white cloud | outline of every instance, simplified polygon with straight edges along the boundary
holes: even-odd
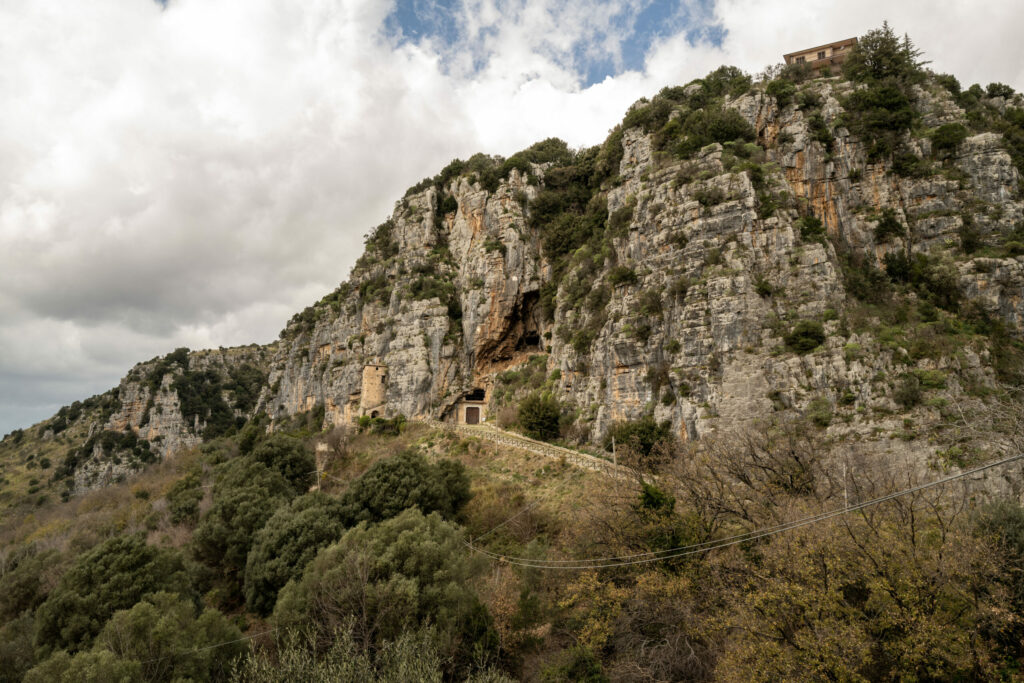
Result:
[[[621,64],[615,17],[635,16],[643,3],[465,0],[457,44],[441,45],[436,38],[398,45],[380,33],[391,4],[366,0],[173,0],[165,11],[149,0],[92,0],[80,3],[0,0],[0,256],[0,432],[47,415],[58,405],[110,387],[135,362],[186,344],[194,348],[270,341],[288,317],[342,281],[360,251],[362,234],[386,216],[407,185],[438,171],[451,158],[481,151],[506,154],[554,134],[576,146],[598,144],[632,101],[670,84],[686,82],[725,62],[756,71],[793,48],[862,33],[888,17],[898,31],[908,30],[940,70],[953,71],[966,82],[998,80],[1024,87],[1024,58],[1012,32],[1023,24],[1016,2],[989,2],[984,13],[968,2],[884,3],[877,0],[821,8],[793,1],[719,0],[712,14],[729,31],[721,48],[670,36],[653,45],[645,70],[626,72],[584,89],[578,72],[598,56]],[[684,2],[691,16],[709,13],[705,2]]]

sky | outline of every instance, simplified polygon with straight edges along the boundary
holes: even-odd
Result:
[[[953,73],[964,83],[1000,81],[1024,91],[1024,4],[1017,0],[861,0],[855,3],[814,3],[791,0],[458,0],[382,2],[357,0],[91,0],[0,0],[0,377],[0,434],[44,420],[61,406],[109,389],[136,363],[184,346],[196,349],[273,341],[289,317],[345,281],[369,229],[386,219],[406,188],[450,162],[479,152],[506,155],[553,135],[577,147],[599,144],[637,98],[692,80],[725,63],[756,73],[789,51],[858,35],[889,21],[896,31],[909,33],[936,71]]]

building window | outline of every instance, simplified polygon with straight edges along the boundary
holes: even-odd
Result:
[[[821,51],[817,53],[817,59],[822,60],[820,59],[825,59],[826,55],[826,51]]]
[[[805,57],[803,56],[799,56],[795,58],[795,63],[804,63],[805,61]]]

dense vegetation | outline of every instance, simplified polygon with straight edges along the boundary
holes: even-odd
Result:
[[[417,426],[396,434],[346,433],[217,439],[181,458],[81,503],[82,520],[42,524],[25,518],[19,550],[6,556],[0,578],[0,680],[211,680],[282,681],[294,675],[306,680],[616,680],[634,675],[663,680],[990,678],[1019,659],[1024,510],[1011,501],[965,509],[959,492],[941,490],[891,502],[833,524],[812,525],[715,551],[645,563],[555,571],[542,568],[551,561],[639,555],[717,539],[835,508],[845,495],[836,467],[810,416],[760,425],[688,449],[650,417],[614,427],[620,462],[637,466],[637,479],[612,479],[501,451]],[[853,450],[860,476],[845,493],[861,501],[906,486],[905,473],[864,449]],[[308,438],[332,444],[321,478],[326,490],[307,493]],[[176,518],[188,491],[205,491],[200,509]],[[523,559],[497,564],[466,545]],[[938,377],[914,376],[919,392],[938,385]]]
[[[920,477],[854,439],[832,444],[824,429],[862,408],[850,386],[807,398],[804,409],[687,445],[656,414],[702,378],[679,377],[669,358],[683,350],[679,340],[664,340],[665,361],[647,369],[650,398],[640,419],[611,423],[602,443],[631,474],[615,480],[393,419],[364,417],[355,429],[322,433],[323,405],[289,423],[252,415],[267,377],[257,364],[199,364],[186,348],[152,361],[136,378],[149,393],[148,424],[157,390],[168,386],[205,444],[160,464],[150,443],[131,432],[85,429],[87,419],[103,424],[121,404],[117,390],[64,408],[39,431],[81,444],[31,461],[49,483],[32,477],[25,506],[4,520],[0,572],[0,681],[506,680],[1016,680],[1024,652],[1024,508],[975,488],[922,492],[828,522],[775,532],[717,550],[676,550],[818,514],[918,483]],[[655,320],[693,291],[700,274],[676,273],[663,290],[646,284],[643,264],[619,261],[616,244],[649,209],[632,197],[609,212],[609,191],[618,185],[625,131],[636,128],[652,136],[656,169],[674,166],[675,190],[688,185],[694,211],[711,212],[729,197],[692,168],[707,145],[722,144],[721,167],[750,179],[760,220],[790,210],[803,248],[836,250],[850,305],[812,319],[778,309],[782,287],[755,272],[753,303],[773,308],[774,351],[812,378],[823,346],[852,364],[865,353],[858,342],[835,343],[869,327],[893,368],[872,378],[892,402],[867,409],[904,418],[892,441],[918,439],[914,421],[899,410],[928,409],[945,421],[928,438],[943,443],[934,467],[966,466],[1009,446],[985,440],[997,432],[1019,450],[1020,396],[993,383],[967,388],[972,398],[988,400],[992,412],[954,412],[936,392],[970,379],[914,362],[954,357],[975,335],[985,335],[993,369],[1004,383],[1024,383],[1024,349],[1001,322],[961,296],[957,260],[971,254],[1011,255],[1024,252],[1024,227],[998,237],[983,235],[965,214],[960,245],[929,253],[915,250],[913,217],[889,208],[865,211],[880,261],[833,241],[821,219],[772,190],[765,140],[725,101],[760,87],[781,106],[803,111],[811,141],[832,153],[834,125],[844,125],[867,146],[868,157],[906,178],[938,172],[974,131],[999,130],[1016,166],[1024,172],[1024,120],[1019,109],[989,106],[1015,93],[999,83],[962,89],[952,76],[938,78],[969,118],[923,131],[915,94],[929,80],[913,44],[885,27],[864,37],[843,69],[852,84],[840,120],[827,122],[802,70],[781,68],[759,83],[729,66],[683,87],[668,88],[634,107],[602,146],[576,151],[551,138],[506,159],[477,154],[412,187],[406,198],[432,191],[436,219],[458,210],[452,184],[467,181],[493,193],[515,171],[538,189],[534,201],[520,203],[553,274],[539,303],[550,323],[557,309],[574,313],[553,334],[584,358],[606,324],[613,294],[635,288],[636,317],[621,327],[631,342],[647,343]],[[446,244],[408,260],[404,284],[389,269],[401,258],[393,220],[370,232],[355,278],[293,318],[282,336],[296,338],[344,308],[437,298],[458,330],[462,306]],[[561,372],[537,354],[497,375],[491,402],[499,423],[545,441],[570,440],[572,427],[587,410],[560,392]],[[97,453],[111,461],[153,466],[104,490],[72,497],[74,475]],[[706,248],[703,269],[730,269],[722,249]],[[507,257],[505,244],[490,237],[483,245],[490,258]],[[910,133],[931,143],[931,157],[910,151]],[[4,440],[13,449],[34,436],[20,430]],[[45,497],[47,483],[62,487],[63,504]],[[675,235],[667,248],[686,247],[686,235]],[[713,352],[701,372],[720,371]],[[705,402],[700,419],[717,417]],[[772,406],[789,399],[771,391]]]

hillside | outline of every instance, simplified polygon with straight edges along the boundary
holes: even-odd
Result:
[[[323,427],[346,423],[363,414],[454,420],[467,392],[483,390],[485,411],[494,420],[522,393],[514,378],[531,355],[543,354],[562,412],[562,437],[577,443],[600,442],[612,423],[649,414],[686,441],[773,411],[819,409],[832,415],[829,435],[863,437],[880,430],[897,431],[903,417],[931,425],[942,419],[936,411],[899,401],[900,387],[955,398],[1009,380],[1018,372],[1024,274],[1019,258],[1023,209],[1019,182],[1024,150],[1020,96],[994,86],[961,91],[954,79],[912,70],[894,87],[836,77],[802,80],[789,76],[758,82],[725,67],[686,87],[670,88],[634,107],[603,145],[575,153],[551,139],[505,160],[476,155],[409,189],[389,220],[367,235],[366,250],[345,284],[289,321],[280,341],[266,348],[192,353],[188,365],[172,356],[137,365],[113,392],[120,407],[101,421],[82,413],[91,431],[132,432],[163,456],[264,413],[272,422],[306,411],[323,412]],[[98,464],[114,454],[94,447],[63,473],[95,460],[74,482],[75,491],[125,471]],[[59,416],[24,433],[41,438],[64,422]],[[251,380],[244,400],[236,401],[234,372]],[[66,438],[62,448],[79,447],[82,440]]]
[[[249,638],[265,647],[234,671],[245,681],[304,679],[337,663],[337,680],[403,680],[401,665],[422,660],[424,680],[718,680],[1019,678],[1024,513],[1019,506],[1020,464],[985,471],[960,488],[935,489],[834,523],[666,560],[659,554],[784,524],[1020,452],[1024,367],[1024,97],[1000,83],[963,89],[954,77],[924,70],[914,49],[884,28],[863,38],[841,74],[818,77],[799,67],[773,68],[755,79],[730,66],[636,103],[600,146],[576,151],[550,138],[506,159],[477,154],[410,188],[387,221],[373,229],[347,282],[291,319],[274,344],[202,351],[178,350],[135,366],[112,391],[65,407],[51,419],[6,436],[0,445],[0,596],[2,680],[47,680],[89,669],[136,680],[226,680],[234,657],[249,654]],[[592,471],[478,432],[445,429],[477,420],[614,461],[625,469]],[[176,630],[198,635],[145,643],[162,611],[177,614]],[[230,656],[201,660],[194,653],[237,640]],[[165,672],[150,666],[155,657],[178,662]]]

